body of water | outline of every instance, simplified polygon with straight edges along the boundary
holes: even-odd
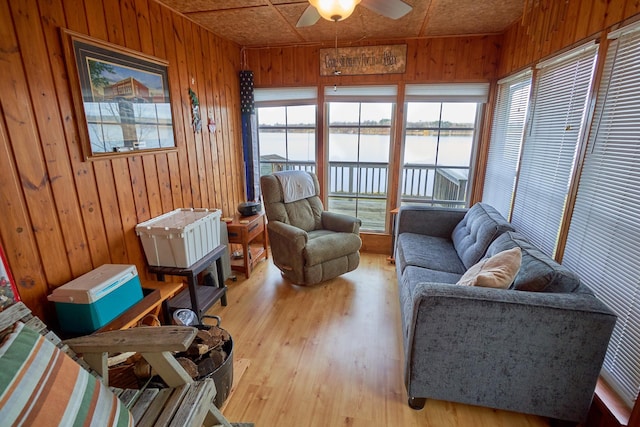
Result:
[[[386,199],[388,180],[388,165],[390,154],[390,135],[365,134],[361,135],[333,132],[330,136],[329,149],[329,162],[361,162],[359,166],[333,164],[329,171],[329,208],[334,211],[357,216],[363,220],[363,229],[380,231],[384,229]],[[434,135],[407,135],[405,141],[403,171],[400,188],[404,200],[426,200],[437,199],[458,200],[465,196],[473,141],[472,133],[468,135],[449,135],[438,137]],[[315,162],[315,133],[289,132],[287,145],[284,132],[261,132],[259,141],[261,157],[277,164],[279,158],[294,162]],[[267,163],[263,168],[263,173],[269,173],[271,168]]]
[[[437,165],[443,167],[469,167],[473,140],[472,134],[465,136],[461,135],[441,136],[439,146],[437,135],[407,135],[405,141],[404,164]],[[390,154],[390,135],[360,134],[358,143],[358,134],[335,133],[330,135],[329,148],[329,161],[344,162],[379,162],[388,163]],[[288,147],[285,141],[285,133],[261,132],[259,138],[260,156],[276,155],[291,161],[315,161],[315,133],[307,133],[291,132],[287,135]]]

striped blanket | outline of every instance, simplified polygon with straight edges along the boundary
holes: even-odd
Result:
[[[18,322],[13,332],[6,337],[0,348],[0,423],[4,426],[133,426],[133,420],[130,413],[102,382],[87,372],[70,357],[38,333]]]

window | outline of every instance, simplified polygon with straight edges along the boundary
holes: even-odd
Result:
[[[488,84],[468,84],[446,85],[408,85],[406,89],[407,100],[403,152],[402,176],[400,183],[401,203],[425,203],[441,206],[466,206],[469,189],[470,167],[475,149],[476,131],[480,111],[479,104],[486,101],[488,90]]]
[[[283,170],[304,170],[316,172],[316,88],[283,88],[281,89],[255,89],[255,95],[258,129],[258,147],[260,159],[260,176]]]
[[[498,82],[498,93],[491,131],[491,135],[483,193],[483,201],[495,207],[505,218],[509,218],[515,186],[518,165],[528,107],[531,83],[531,71],[526,72]]]
[[[585,283],[619,316],[603,365],[603,375],[631,407],[640,391],[640,275],[640,230],[638,226],[640,215],[640,192],[637,187],[640,169],[640,26],[610,34],[612,39],[605,62],[604,71],[595,109],[594,117],[564,253],[563,264],[577,272]]]
[[[563,216],[571,178],[576,158],[577,144],[585,128],[586,105],[591,86],[597,50],[594,42],[588,46],[580,48],[560,57],[538,65],[539,71],[534,84],[533,103],[531,121],[523,142],[520,169],[511,219],[514,226],[525,235],[544,252],[551,256],[555,254],[560,226]]]
[[[362,219],[362,229],[369,231],[385,231],[387,204],[388,172],[396,92],[396,86],[386,86],[362,87],[339,87],[335,92],[333,88],[326,88],[325,95],[327,102],[328,132],[329,184],[328,207],[330,211],[352,215]]]

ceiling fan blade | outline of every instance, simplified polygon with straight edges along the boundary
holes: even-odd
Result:
[[[365,7],[379,14],[392,19],[399,19],[411,11],[413,7],[401,0],[362,0],[360,4]]]
[[[310,5],[309,5],[303,13],[297,22],[296,27],[304,27],[314,25],[321,17],[316,8]]]

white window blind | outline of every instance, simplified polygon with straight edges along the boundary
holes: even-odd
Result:
[[[591,85],[596,54],[596,45],[592,43],[589,48],[579,48],[578,53],[570,52],[562,59],[547,62],[539,71],[534,84],[532,116],[523,142],[520,168],[511,220],[515,227],[525,235],[544,252],[551,256],[555,253],[559,228],[562,219],[568,192],[568,187],[575,161],[577,144],[583,128],[586,114],[586,104]]]
[[[254,89],[254,102],[257,107],[305,105],[316,104],[317,96],[317,87],[286,87],[284,88],[258,88]]]
[[[640,391],[640,166],[640,31],[629,34],[623,34],[609,46],[601,85],[599,89],[594,118],[563,259],[563,264],[577,272],[583,281],[619,316],[603,366],[603,375],[631,407]]]
[[[465,102],[486,103],[488,99],[489,87],[489,83],[452,83],[450,84],[410,84],[406,86],[405,93],[405,100],[411,102]]]
[[[509,218],[519,158],[529,100],[531,81],[531,70],[504,81],[499,82],[497,99],[491,131],[491,135],[483,193],[483,201],[495,207],[505,218]]]
[[[326,86],[324,90],[326,102],[396,102],[397,94],[397,86],[393,85],[376,85],[372,86]]]

